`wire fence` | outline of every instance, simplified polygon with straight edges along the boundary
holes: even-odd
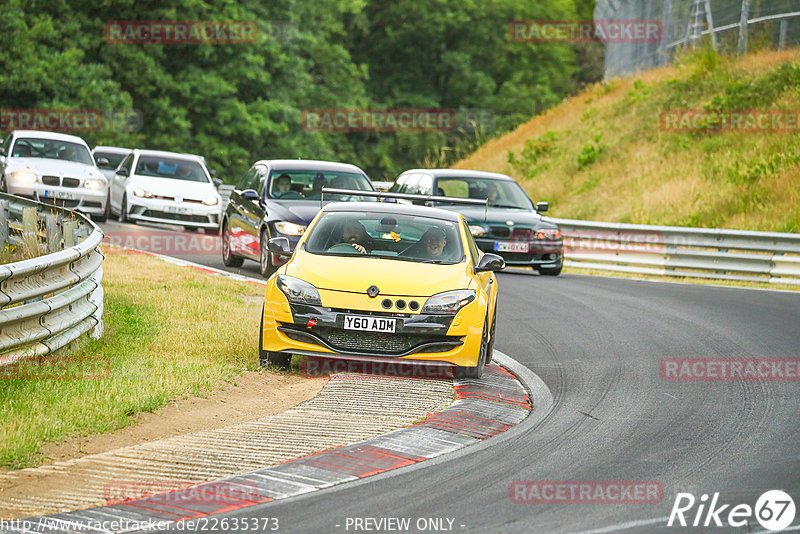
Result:
[[[637,20],[660,21],[662,29],[661,38],[656,42],[616,43],[606,42],[605,79],[628,75],[635,72],[668,64],[678,50],[702,46],[712,46],[720,53],[744,53],[748,51],[800,46],[800,0],[598,0],[595,9],[595,20]]]

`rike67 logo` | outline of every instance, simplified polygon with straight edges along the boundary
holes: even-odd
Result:
[[[791,496],[781,490],[771,490],[762,494],[757,500],[754,507],[747,504],[740,504],[733,506],[719,502],[719,492],[714,493],[710,501],[708,494],[702,494],[698,501],[692,493],[678,493],[674,502],[667,526],[718,527],[741,527],[748,526],[752,517],[764,528],[770,531],[781,531],[793,523],[796,511],[795,504]]]

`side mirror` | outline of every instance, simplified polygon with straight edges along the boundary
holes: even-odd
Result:
[[[110,163],[108,159],[103,157],[102,157],[98,159],[97,160],[97,166],[101,168],[106,168],[110,167]]]
[[[129,171],[125,168],[120,168],[116,170],[115,174],[120,176],[127,177],[129,176]]]
[[[255,190],[251,189],[243,190],[240,196],[243,200],[257,202],[260,200],[260,196]]]
[[[549,209],[549,203],[547,202],[538,202],[536,206],[536,209],[537,213],[543,213],[548,211]]]
[[[224,182],[220,179],[215,177],[212,177],[212,183],[214,184],[215,188],[219,188],[223,183]]]
[[[268,243],[268,251],[272,253],[280,256],[284,256],[288,257],[292,255],[288,238],[282,237],[276,237],[270,239]]]
[[[495,272],[500,271],[505,268],[505,262],[503,258],[497,255],[489,253],[485,253],[479,261],[478,265],[474,269],[476,273],[491,271]]]

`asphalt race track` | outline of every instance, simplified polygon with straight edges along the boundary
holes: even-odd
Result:
[[[800,381],[667,381],[660,378],[660,363],[663,358],[706,357],[728,358],[797,357],[800,346],[800,293],[752,290],[571,275],[554,278],[519,271],[500,274],[500,298],[496,347],[536,373],[550,389],[554,400],[551,412],[540,422],[445,457],[350,484],[237,512],[230,517],[277,517],[280,532],[358,532],[371,531],[511,533],[610,532],[764,532],[753,516],[745,527],[666,527],[677,493],[692,493],[699,501],[685,516],[691,526],[702,494],[720,493],[718,503],[731,505],[719,516],[724,521],[735,504],[753,505],[766,490],[782,489],[800,505]],[[663,486],[663,500],[656,504],[514,504],[508,490],[515,481],[653,481]],[[410,518],[409,530],[378,529],[365,518]],[[107,233],[153,231],[146,227],[110,223],[102,225]],[[220,255],[175,254],[220,269]],[[258,277],[257,263],[247,262],[235,272]]]

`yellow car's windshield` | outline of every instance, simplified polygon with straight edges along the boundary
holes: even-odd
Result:
[[[363,212],[326,212],[320,219],[311,231],[305,243],[305,250],[313,254],[373,257],[403,261],[449,264],[463,262],[465,257],[459,236],[457,223],[446,220],[406,215]]]

